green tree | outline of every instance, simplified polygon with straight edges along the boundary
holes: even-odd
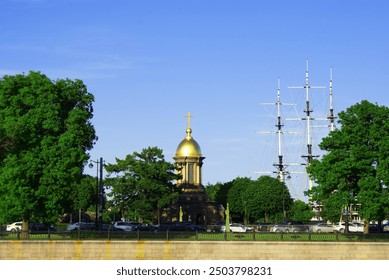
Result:
[[[314,216],[314,213],[309,205],[304,202],[300,200],[294,200],[292,204],[289,213],[288,217],[292,220],[296,220],[306,222],[310,221]]]
[[[31,72],[27,75],[21,74],[13,76],[4,76],[0,83],[0,222],[23,219],[23,230],[28,230],[28,222],[31,218],[49,223],[57,221],[59,214],[63,214],[69,206],[68,196],[72,191],[74,184],[80,181],[83,168],[89,157],[87,151],[91,149],[96,139],[95,131],[90,121],[93,115],[92,103],[94,99],[93,95],[87,92],[86,86],[79,80],[72,81],[68,79],[53,81],[39,72]]]
[[[219,190],[220,190],[220,186],[223,184],[219,182],[215,183],[217,184],[212,184],[208,183],[205,188],[205,191],[207,196],[210,200],[215,201],[216,195]]]
[[[367,223],[372,220],[381,221],[387,217],[389,207],[388,177],[389,157],[389,108],[363,101],[338,114],[341,128],[331,132],[329,136],[322,139],[319,147],[327,153],[319,160],[313,160],[307,170],[317,185],[313,187],[310,193],[313,201],[320,201],[326,210],[322,214],[324,218],[334,222],[338,220],[345,209],[349,209],[354,204],[360,205],[359,215],[366,220],[365,233],[368,229]]]
[[[232,187],[228,190],[228,198],[229,208],[231,215],[232,219],[243,220],[246,225],[249,220],[250,213],[248,212],[247,205],[250,199],[250,192],[251,188],[249,187],[254,183],[251,179],[247,177],[239,177],[234,179],[232,183]]]
[[[262,220],[266,222],[272,221],[277,222],[282,219],[285,219],[287,211],[290,209],[293,200],[292,199],[289,191],[286,185],[278,180],[269,176],[260,176],[255,182],[252,188],[250,198],[251,196],[249,207],[250,211],[256,220]]]
[[[226,207],[227,204],[228,194],[229,191],[233,185],[233,181],[228,181],[230,182],[221,183],[215,195],[215,201],[216,201],[225,207]]]
[[[345,206],[344,203],[344,199],[342,199],[342,195],[341,193],[336,191],[330,197],[326,198],[322,198],[322,201],[316,201],[323,206],[325,205],[325,206],[321,211],[320,216],[326,220],[330,221],[331,222],[339,222],[340,218],[341,218],[342,210]]]
[[[77,212],[80,210],[83,211],[92,210],[93,212],[96,211],[97,195],[96,178],[89,175],[82,175],[81,180],[73,185],[73,190],[69,197],[70,208],[69,209],[72,213]]]
[[[252,221],[262,220],[268,222],[271,220],[277,221],[286,217],[286,213],[290,208],[292,201],[289,191],[284,183],[279,182],[278,180],[268,176],[261,176],[256,181],[246,177],[242,178],[237,178],[232,181],[232,186],[228,193],[228,200],[230,207],[231,214],[238,218],[243,219],[245,223]]]
[[[116,164],[109,164],[105,167],[108,173],[104,183],[111,188],[110,196],[112,199],[111,204],[126,217],[129,213],[138,214],[138,218],[148,221],[155,221],[160,222],[160,218],[161,210],[178,197],[178,192],[175,191],[174,181],[181,177],[175,173],[175,165],[165,161],[162,150],[156,147],[151,147],[143,149],[141,153],[136,152],[126,156],[124,160],[116,159]]]

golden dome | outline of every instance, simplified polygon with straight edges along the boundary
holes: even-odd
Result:
[[[184,140],[182,140],[180,144],[178,146],[176,152],[176,157],[201,157],[201,150],[199,144],[192,138],[191,134],[192,130],[188,127],[186,131],[187,135]]]

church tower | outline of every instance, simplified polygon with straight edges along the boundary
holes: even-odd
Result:
[[[182,180],[177,181],[177,185],[181,186],[183,190],[188,189],[193,189],[193,187],[203,191],[202,180],[202,169],[203,161],[206,157],[202,157],[201,150],[199,145],[193,138],[191,134],[192,130],[190,126],[190,120],[191,116],[189,112],[187,116],[188,120],[188,123],[186,131],[186,136],[180,143],[177,148],[176,153],[174,158],[177,168],[178,173],[182,175]]]
[[[181,179],[176,182],[180,194],[175,206],[172,209],[171,217],[176,217],[171,220],[187,222],[204,225],[218,222],[221,219],[219,207],[217,203],[209,201],[206,196],[205,189],[202,183],[202,169],[204,157],[203,158],[199,144],[193,139],[191,125],[190,121],[192,117],[189,112],[186,118],[188,118],[186,133],[186,136],[178,145],[174,159],[177,169],[177,173],[182,175]],[[181,213],[177,212],[179,208]]]

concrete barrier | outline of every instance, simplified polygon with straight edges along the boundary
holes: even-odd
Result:
[[[46,241],[15,240],[11,241],[0,241],[0,259],[5,260],[389,260],[389,243],[373,242],[287,242],[221,241],[118,241],[114,240],[108,241],[90,240],[58,241],[50,240]]]

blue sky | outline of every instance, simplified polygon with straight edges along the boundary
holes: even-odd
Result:
[[[93,123],[100,138],[91,153],[92,160],[102,157],[109,163],[148,146],[157,146],[163,149],[166,159],[171,162],[178,144],[185,137],[186,121],[185,116],[189,111],[194,117],[192,121],[193,136],[201,146],[205,159],[203,169],[203,184],[229,181],[239,176],[257,178],[257,171],[274,171],[273,163],[277,161],[276,136],[266,136],[256,133],[275,129],[275,107],[260,104],[264,102],[276,102],[277,80],[280,76],[282,100],[290,103],[305,102],[301,91],[289,89],[288,86],[304,85],[306,60],[309,60],[310,84],[328,87],[323,90],[312,91],[312,105],[317,116],[326,115],[329,75],[329,69],[333,66],[334,112],[339,112],[364,99],[388,106],[389,77],[389,34],[388,1],[319,1],[199,0],[195,1],[127,0],[2,0],[0,12],[0,75],[12,75],[32,70],[39,71],[54,79],[81,79],[95,96]],[[283,148],[290,156],[284,155],[286,162],[301,161],[297,144],[303,138],[295,136],[289,139],[285,135],[284,140],[291,148]],[[296,181],[289,187],[294,198],[302,198],[305,185]],[[297,105],[285,110],[285,114],[302,114],[302,109]],[[305,129],[303,125],[285,123],[285,130]],[[86,168],[87,172],[93,175],[96,171]]]

